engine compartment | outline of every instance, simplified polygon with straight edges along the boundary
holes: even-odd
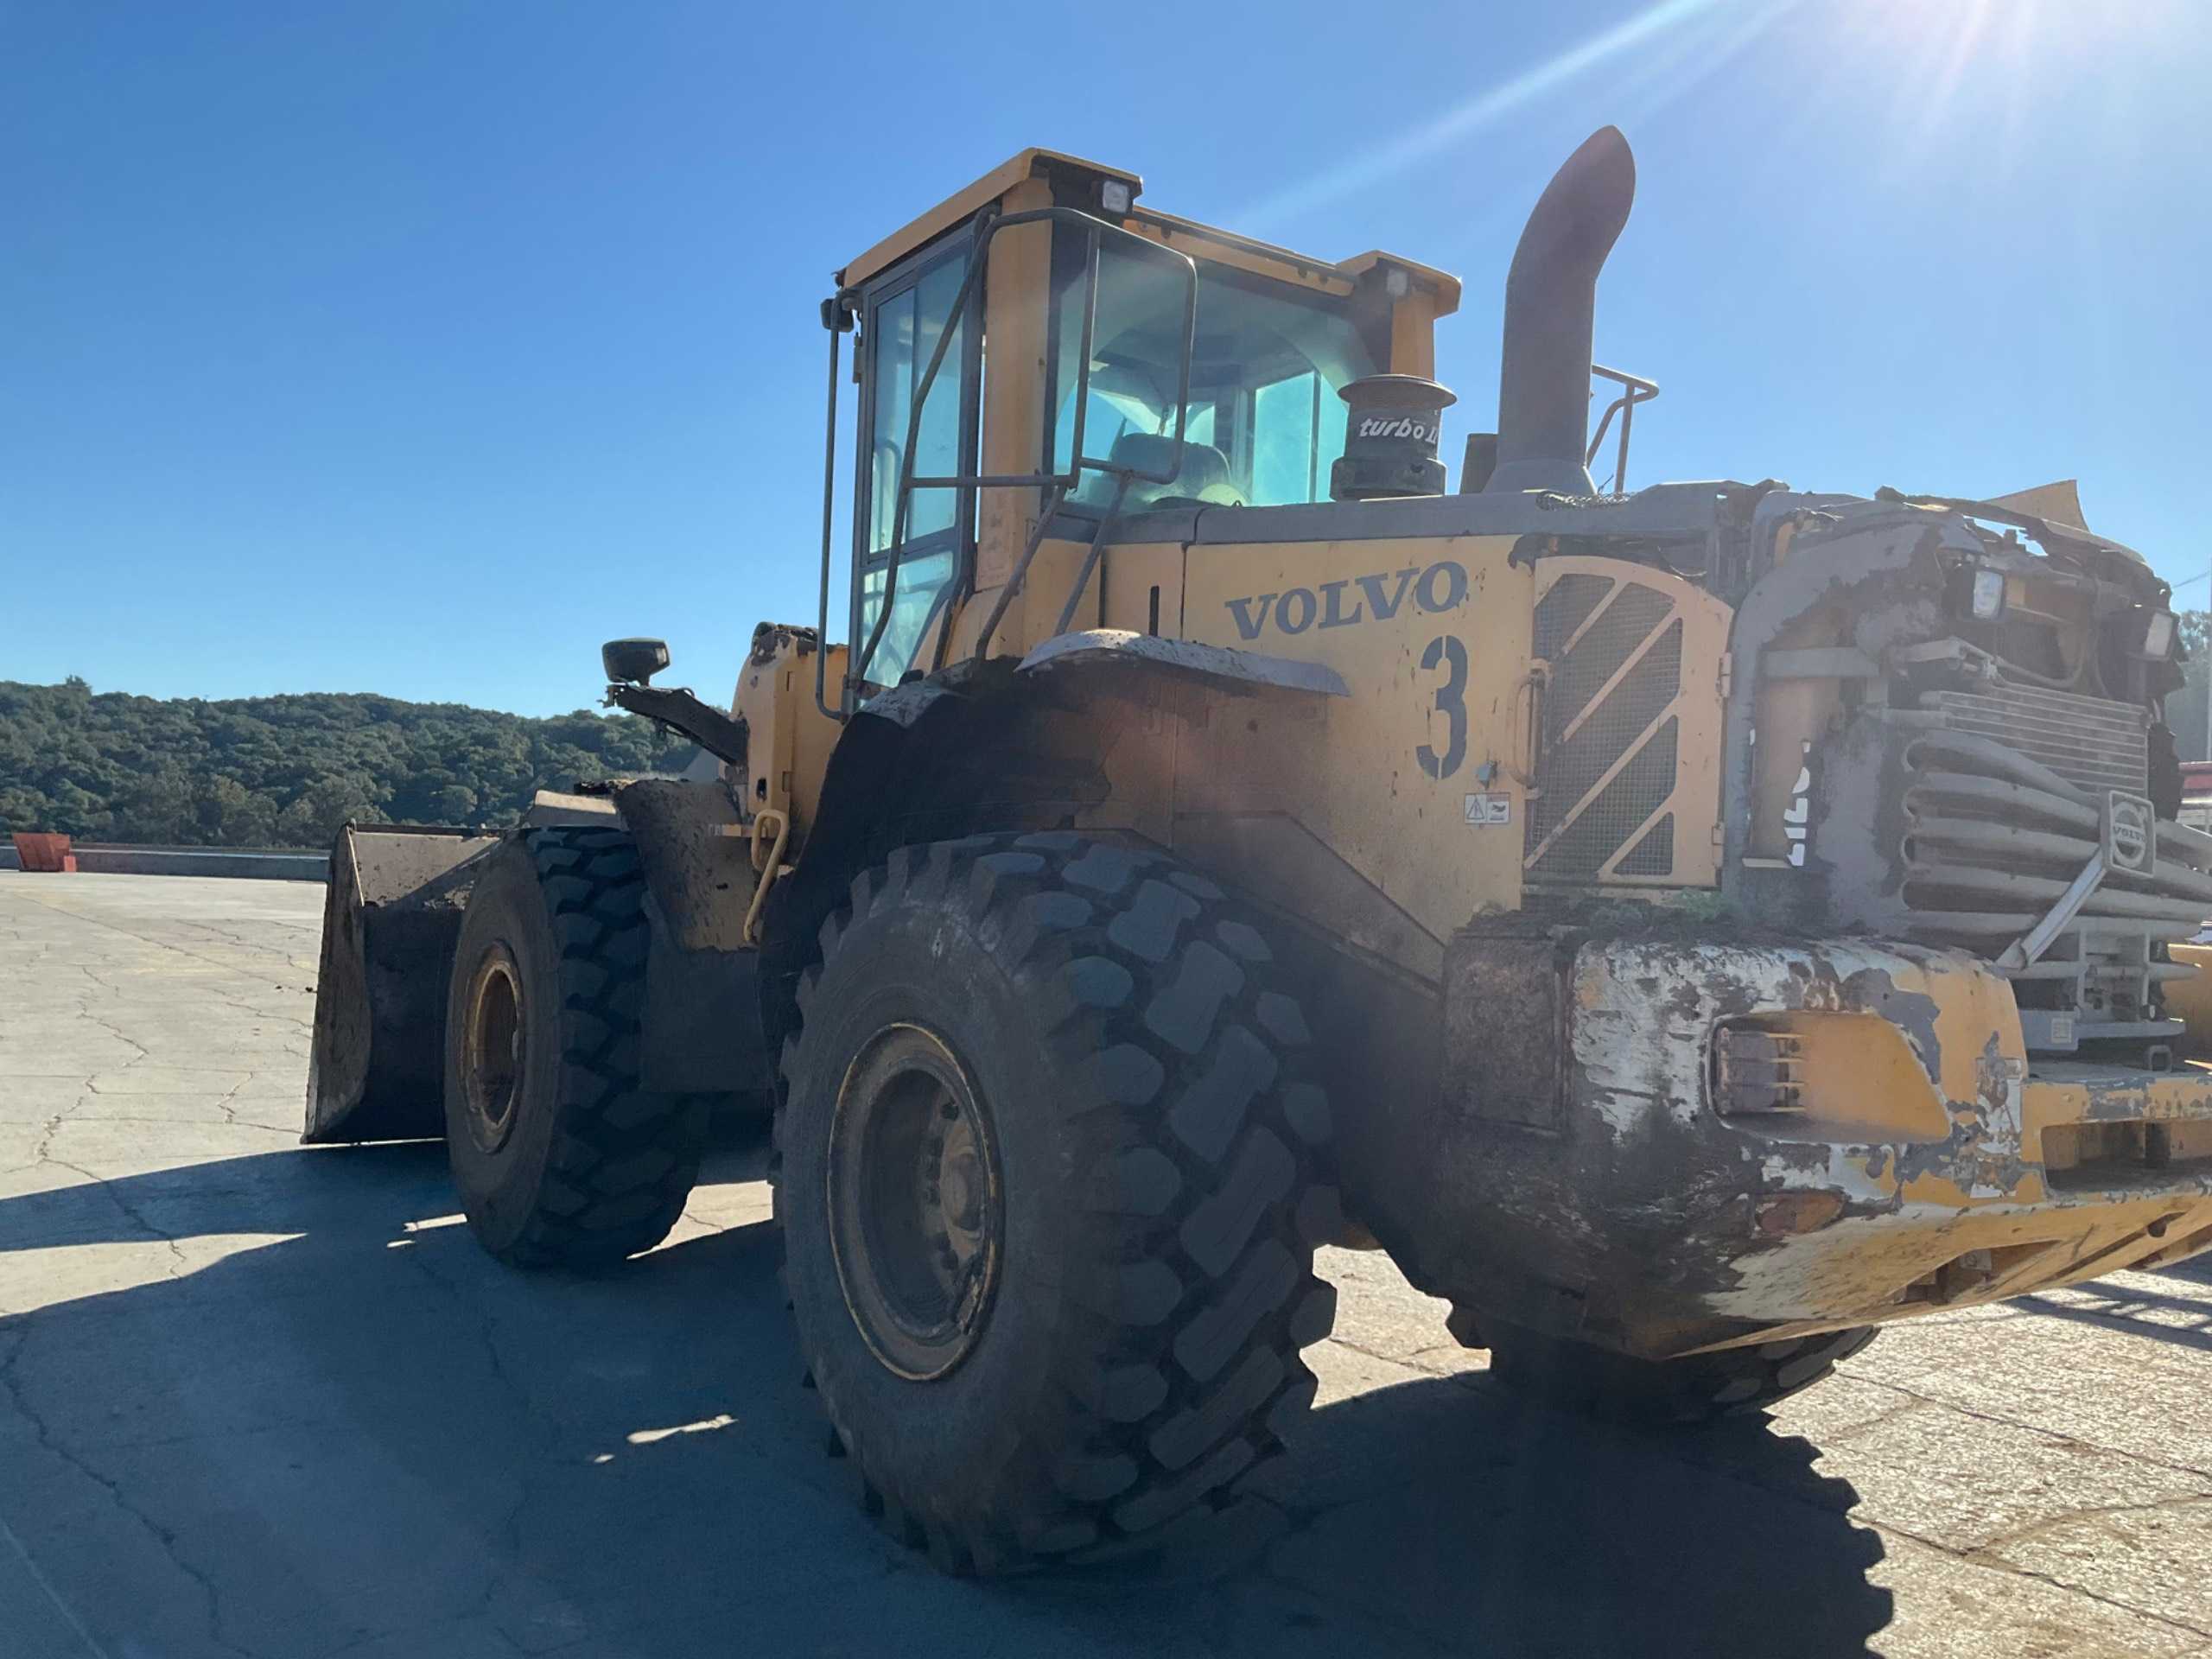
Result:
[[[1744,684],[1728,733],[1741,844],[1723,882],[1749,913],[1820,936],[1862,935],[1962,949],[1992,963],[2012,985],[2031,1052],[2164,1068],[2182,1026],[2164,1010],[2158,988],[2192,969],[2168,961],[2164,946],[2194,933],[2212,906],[2212,838],[2178,825],[2179,768],[2162,713],[2178,643],[2165,585],[2128,550],[1994,507],[1887,494],[1872,501],[1779,507],[1768,514],[1770,567],[1746,588],[1731,641]]]

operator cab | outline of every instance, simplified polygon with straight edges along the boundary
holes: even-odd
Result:
[[[1310,504],[1330,499],[1332,468],[1346,445],[1345,386],[1378,374],[1433,375],[1433,322],[1458,308],[1459,284],[1447,274],[1377,251],[1330,263],[1139,207],[1137,175],[1049,150],[1027,149],[843,267],[823,314],[835,332],[857,328],[860,462],[854,469],[854,653],[838,714],[864,695],[966,654],[951,639],[958,601],[1005,589],[1040,522],[1065,521],[1052,533],[1094,541],[1109,520],[1142,511]],[[830,442],[838,441],[833,364]]]

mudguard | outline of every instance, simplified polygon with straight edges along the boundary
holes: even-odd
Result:
[[[1340,674],[1328,666],[1198,642],[1103,628],[1058,635],[1036,646],[1022,659],[1018,671],[1026,675],[1085,674],[1102,685],[1163,682],[1190,686],[1203,694],[1233,696],[1306,695],[1344,697],[1351,694]]]

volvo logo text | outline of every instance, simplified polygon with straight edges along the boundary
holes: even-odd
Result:
[[[1325,629],[1395,619],[1410,598],[1419,613],[1432,613],[1454,609],[1465,601],[1470,587],[1466,569],[1456,561],[1442,561],[1423,569],[1418,567],[1324,582],[1313,588],[1301,587],[1225,601],[1243,640],[1257,640],[1271,623],[1282,634],[1297,635],[1316,626]]]

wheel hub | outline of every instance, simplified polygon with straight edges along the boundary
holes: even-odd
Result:
[[[466,1119],[472,1140],[486,1154],[498,1152],[512,1134],[522,1085],[525,1007],[518,968],[505,945],[495,945],[480,960],[473,974],[465,1003],[465,1023],[461,1049],[461,1077]]]
[[[846,1304],[870,1350],[894,1374],[918,1382],[950,1373],[972,1350],[986,1322],[999,1274],[1003,1211],[991,1124],[981,1097],[945,1040],[924,1027],[899,1022],[887,1027],[863,1046],[845,1075],[833,1117],[826,1185],[832,1250]]]

